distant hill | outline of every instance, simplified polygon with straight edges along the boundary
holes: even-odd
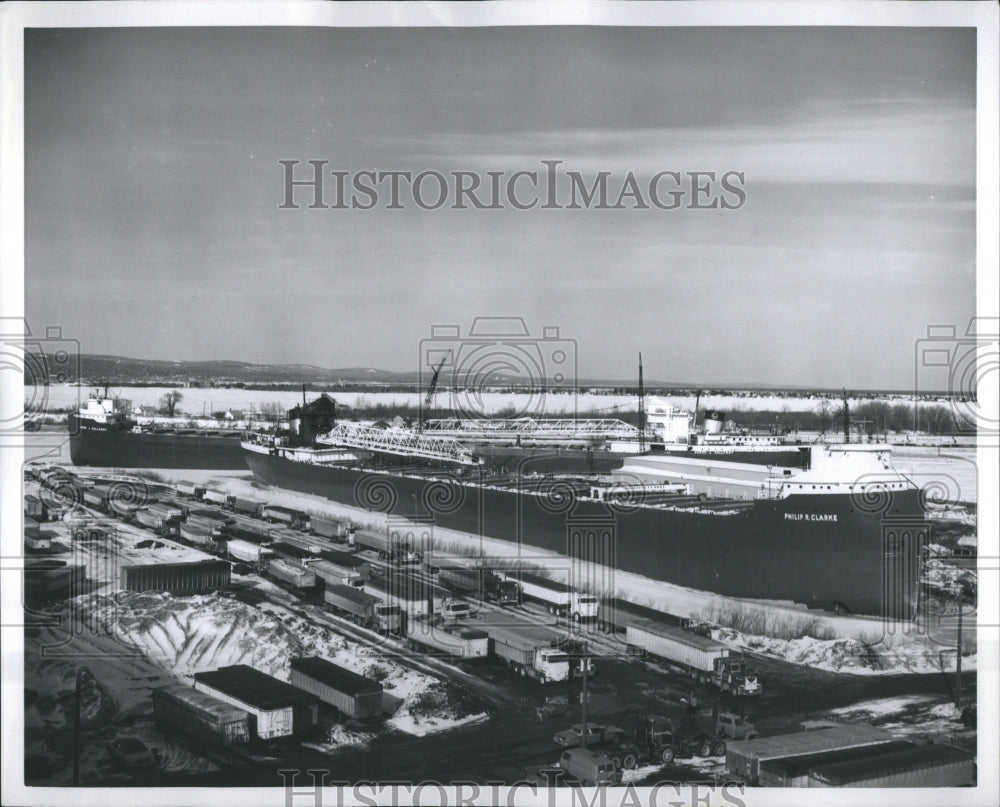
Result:
[[[79,381],[89,386],[290,386],[305,385],[310,388],[363,387],[409,389],[424,389],[429,382],[431,372],[398,372],[366,367],[330,368],[301,364],[261,364],[230,360],[194,361],[174,361],[125,357],[102,354],[81,354],[78,375],[75,366],[61,380],[73,383]],[[785,393],[795,396],[810,393],[839,394],[839,388],[814,389],[793,385],[699,382],[672,382],[646,380],[646,393],[655,395],[661,392],[690,393],[700,390],[706,395],[738,390],[763,393]],[[613,391],[630,394],[636,391],[637,379],[579,378],[577,387]],[[523,386],[523,379],[498,374],[487,382],[489,387],[515,389]],[[851,394],[880,392],[912,394],[912,390],[854,390]],[[560,385],[547,380],[550,390],[558,389]]]

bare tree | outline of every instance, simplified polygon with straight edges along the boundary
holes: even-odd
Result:
[[[183,394],[177,390],[172,390],[161,397],[160,402],[160,411],[170,417],[174,417],[176,408],[183,398]]]

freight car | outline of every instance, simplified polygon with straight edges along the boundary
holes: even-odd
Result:
[[[202,560],[191,562],[159,563],[140,565],[123,565],[120,570],[120,589],[132,591],[168,591],[174,594],[181,595],[212,592],[229,586],[231,581],[231,563],[220,560]]]
[[[356,719],[380,718],[383,714],[383,688],[381,684],[318,657],[291,658],[290,667],[290,684],[311,693],[343,714]]]
[[[762,695],[763,689],[755,670],[750,669],[745,657],[722,643],[694,633],[645,620],[630,621],[626,628],[626,642],[629,652],[641,652],[659,657],[701,683],[710,684],[734,695]]]
[[[245,710],[236,708],[221,700],[198,690],[180,685],[171,685],[152,690],[154,718],[158,725],[171,727],[200,740],[219,745],[234,745],[248,742],[250,738],[249,715]]]
[[[875,727],[862,725],[845,725],[815,729],[782,735],[728,743],[726,754],[726,769],[731,773],[741,777],[754,786],[758,782],[760,765],[765,760],[792,757],[832,750],[880,745],[893,739],[889,732]]]
[[[433,654],[462,659],[485,659],[489,657],[489,636],[483,629],[460,623],[448,622],[437,616],[415,615],[406,622],[407,645],[412,649],[430,650]]]
[[[327,586],[324,593],[324,600],[328,608],[334,613],[348,618],[360,625],[384,633],[399,633],[401,626],[400,606],[387,604],[377,597],[350,585],[333,584]]]
[[[317,726],[319,698],[298,687],[286,683],[246,665],[234,665],[213,671],[194,673],[195,688],[247,712],[250,718],[251,735],[263,739],[269,739],[297,734]]]

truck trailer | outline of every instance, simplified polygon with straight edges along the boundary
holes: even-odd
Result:
[[[412,649],[428,650],[437,655],[465,659],[487,659],[489,655],[489,636],[484,629],[463,623],[449,622],[438,616],[415,615],[407,623],[407,644]]]
[[[514,581],[504,580],[490,570],[479,568],[458,568],[440,567],[438,580],[461,594],[471,596],[489,603],[495,603],[502,606],[519,604],[521,600],[520,586]]]
[[[728,743],[726,754],[726,769],[731,773],[739,776],[755,786],[759,780],[760,764],[767,760],[792,757],[832,750],[879,745],[894,739],[889,732],[875,727],[863,725],[843,725],[815,729],[782,735]]]
[[[290,665],[290,684],[314,695],[343,714],[356,719],[368,719],[383,717],[383,686],[379,683],[318,657],[291,658]]]
[[[809,776],[809,787],[880,787],[905,788],[974,786],[976,782],[976,764],[974,755],[946,744],[932,744],[883,753],[878,747],[872,749],[872,753],[855,759],[823,765],[812,769]]]
[[[235,496],[229,496],[227,506],[231,511],[254,517],[258,516],[263,504],[259,501],[251,498]]]
[[[319,536],[343,541],[347,537],[348,527],[346,523],[332,517],[314,515],[310,517],[310,531]]]
[[[179,482],[175,484],[174,489],[177,494],[188,498],[200,500],[204,495],[206,491],[206,487],[197,484],[185,482]]]
[[[398,533],[392,536],[388,536],[367,530],[356,530],[348,541],[359,548],[375,551],[380,559],[399,564],[411,564],[420,563],[421,554],[405,537],[399,537]]]
[[[333,613],[347,618],[364,627],[384,633],[399,633],[401,626],[400,606],[385,603],[378,597],[350,585],[334,584],[327,586],[324,592],[324,600],[327,606]]]
[[[268,571],[271,576],[288,584],[296,589],[307,589],[316,587],[316,574],[309,567],[272,556],[268,562]]]
[[[511,570],[503,573],[503,578],[520,585],[522,597],[537,601],[545,605],[549,613],[570,617],[577,622],[597,620],[599,613],[599,602],[596,596],[577,592],[569,585],[521,570]]]
[[[275,505],[265,505],[260,510],[260,517],[270,522],[280,523],[294,529],[308,531],[310,527],[310,521],[309,516],[305,513],[292,509]]]
[[[158,725],[173,728],[202,741],[225,746],[246,743],[250,738],[249,717],[248,713],[206,693],[181,685],[170,685],[154,689],[152,693],[154,719]]]
[[[399,605],[403,613],[410,617],[417,614],[440,614],[444,608],[445,602],[451,599],[451,594],[447,590],[416,577],[403,573],[390,573],[383,577],[366,579],[363,584],[364,591],[389,603]]]
[[[691,632],[646,620],[637,620],[629,622],[626,628],[626,642],[629,652],[640,652],[661,658],[701,683],[710,684],[734,695],[761,695],[763,691],[756,671],[750,669],[744,656],[720,642]]]
[[[366,579],[362,569],[357,566],[341,563],[321,558],[319,559],[309,559],[304,561],[314,572],[318,578],[323,580],[326,586],[337,585],[349,585]]]
[[[179,534],[177,528],[177,523],[174,519],[165,517],[162,511],[151,510],[148,508],[142,508],[133,512],[132,517],[137,524],[153,531],[162,536],[173,535]]]
[[[229,495],[222,491],[211,489],[206,489],[203,493],[201,498],[205,502],[217,505],[226,508],[229,503]]]
[[[228,554],[234,559],[248,563],[259,564],[266,563],[272,555],[270,550],[258,544],[253,543],[240,539],[233,539],[228,541],[226,545]]]
[[[519,676],[534,678],[543,684],[568,680],[571,676],[570,657],[559,648],[565,642],[565,636],[548,628],[530,623],[507,612],[500,613],[485,611],[463,623],[467,627],[479,628],[489,636],[490,655],[498,660]]]

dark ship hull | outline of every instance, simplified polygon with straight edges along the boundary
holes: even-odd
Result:
[[[612,570],[629,572],[694,589],[736,597],[769,600],[789,600],[812,607],[906,619],[912,616],[916,597],[920,550],[929,537],[918,490],[887,492],[865,501],[848,494],[794,494],[781,499],[705,503],[702,507],[675,509],[620,504],[613,506],[570,492],[570,482],[548,478],[538,494],[490,486],[487,477],[436,479],[348,467],[294,461],[281,456],[247,449],[244,456],[256,479],[268,485],[314,494],[391,517],[429,519],[434,525],[467,533],[472,546],[479,535],[520,543],[529,557],[533,546],[567,555],[570,575],[595,572],[580,561],[591,561]],[[594,583],[614,591],[615,583],[606,579]]]
[[[73,414],[69,416],[71,462],[76,465],[102,467],[135,468],[245,470],[247,465],[240,447],[241,434],[229,435],[199,432],[155,431],[136,432],[115,428],[89,427]]]

